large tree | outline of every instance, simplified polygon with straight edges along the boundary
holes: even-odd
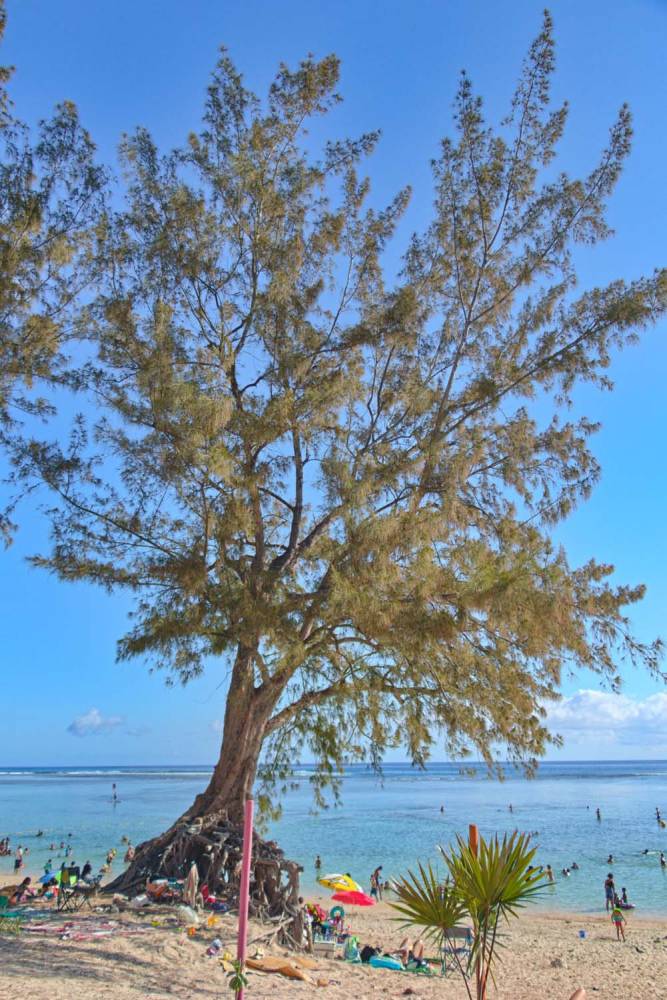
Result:
[[[75,107],[68,101],[57,106],[52,118],[41,121],[34,135],[15,113],[8,90],[13,71],[11,67],[0,67],[0,443],[6,442],[17,419],[28,413],[43,416],[53,410],[53,397],[49,400],[44,392],[64,378],[65,368],[62,348],[71,335],[72,310],[90,277],[91,251],[94,245],[92,225],[100,210],[105,174],[94,162],[94,147],[88,133],[81,127]],[[5,36],[6,18],[4,0],[0,0],[0,44]],[[12,525],[5,512],[0,527],[7,534]]]
[[[455,756],[474,751],[492,765],[498,754],[533,764],[549,740],[543,705],[556,695],[563,668],[585,667],[614,682],[621,657],[659,669],[660,646],[633,639],[624,609],[642,596],[643,587],[613,584],[611,566],[594,561],[575,567],[552,539],[553,528],[590,492],[599,470],[588,443],[596,424],[566,416],[572,391],[586,381],[608,387],[611,355],[661,314],[667,305],[667,272],[577,291],[571,250],[609,236],[604,210],[630,146],[630,114],[622,107],[597,166],[575,180],[552,164],[568,108],[550,108],[549,85],[555,62],[549,16],[529,51],[506,120],[492,130],[465,74],[455,95],[455,138],[445,138],[433,166],[435,193],[431,224],[412,238],[396,266],[388,248],[410,199],[406,188],[386,208],[369,207],[369,183],[358,171],[378,135],[316,145],[306,126],[336,104],[339,66],[335,56],[280,69],[264,102],[249,92],[224,51],[208,88],[203,127],[182,148],[163,156],[143,128],[122,142],[126,204],[98,225],[102,286],[78,324],[98,350],[77,381],[93,400],[66,446],[34,439],[16,456],[18,477],[39,477],[52,491],[53,548],[34,562],[65,580],[84,580],[137,595],[131,630],[119,641],[119,658],[149,661],[183,684],[205,670],[229,679],[220,756],[209,785],[176,826],[159,840],[162,859],[186,821],[206,831],[225,813],[236,823],[259,773],[269,784],[303,756],[317,760],[316,793],[351,759],[379,759],[388,747],[404,744],[415,762],[425,761],[434,745]],[[151,843],[140,848],[134,873],[155,859]]]

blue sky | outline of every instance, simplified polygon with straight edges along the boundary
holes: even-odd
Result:
[[[384,136],[369,168],[379,204],[409,181],[414,187],[413,203],[398,242],[427,219],[431,196],[429,161],[451,123],[451,103],[460,69],[466,66],[492,120],[502,117],[528,43],[539,29],[543,2],[485,0],[338,0],[331,3],[203,0],[117,0],[109,5],[81,0],[8,0],[9,27],[1,61],[18,66],[12,89],[19,115],[35,122],[60,98],[74,100],[105,161],[113,159],[120,134],[146,124],[162,147],[176,145],[198,124],[205,87],[220,44],[225,44],[252,87],[262,93],[280,60],[293,64],[310,51],[319,57],[333,50],[342,58],[342,105],[330,123],[336,133],[349,135],[381,126]],[[124,630],[129,602],[80,585],[66,585],[27,567],[23,559],[45,543],[44,526],[27,510],[15,545],[0,557],[3,714],[9,726],[0,753],[0,764],[204,762],[215,758],[224,703],[224,672],[216,668],[186,689],[168,689],[139,663],[115,665],[115,641]],[[660,0],[566,2],[552,3],[557,41],[557,70],[553,99],[571,101],[570,123],[562,149],[563,163],[572,173],[592,166],[620,103],[628,101],[634,113],[635,147],[609,213],[617,238],[578,257],[582,286],[637,275],[665,263],[667,94],[664,54],[667,37],[667,3]],[[615,564],[619,580],[648,584],[646,600],[631,612],[637,633],[644,639],[666,634],[667,556],[665,437],[667,409],[667,323],[614,361],[615,393],[581,392],[576,406],[604,424],[594,447],[603,467],[603,479],[591,499],[557,532],[575,564],[592,556]],[[626,671],[623,699],[599,692],[596,679],[582,674],[564,681],[565,701],[554,710],[554,725],[568,738],[564,757],[647,757],[667,755],[667,698],[661,685],[644,674]]]

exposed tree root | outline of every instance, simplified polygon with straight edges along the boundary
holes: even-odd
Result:
[[[224,900],[232,908],[238,907],[243,831],[228,819],[225,809],[192,819],[186,812],[168,831],[137,846],[134,860],[126,871],[104,888],[105,892],[120,892],[130,896],[143,892],[148,881],[159,878],[185,878],[193,862],[197,865],[200,882],[208,884],[209,892]],[[267,936],[275,935],[279,944],[296,949],[303,948],[304,918],[302,908],[298,903],[300,866],[284,858],[284,853],[275,842],[262,840],[256,833],[253,839],[249,914],[256,919],[277,925]]]

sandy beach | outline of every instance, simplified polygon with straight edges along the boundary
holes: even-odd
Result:
[[[229,992],[219,960],[206,957],[206,948],[216,934],[230,951],[234,948],[236,921],[224,916],[215,930],[204,928],[191,939],[182,929],[151,926],[157,914],[109,914],[84,912],[80,915],[64,915],[61,923],[72,922],[67,940],[54,933],[23,932],[17,937],[0,936],[0,996],[19,996],[28,1000],[81,1000],[85,998],[110,997],[126,1000],[169,997],[219,997]],[[628,917],[626,944],[617,943],[611,923],[605,917],[535,913],[525,914],[507,930],[495,997],[504,1000],[567,1000],[578,986],[585,986],[589,998],[637,997],[646,1000],[664,998],[667,975],[667,920]],[[258,998],[328,997],[337,1000],[413,995],[424,999],[464,1000],[466,993],[457,974],[427,977],[322,959],[310,973],[311,983],[300,982],[251,971],[247,996]],[[362,942],[394,947],[403,935],[385,902],[370,909],[354,910],[350,925]],[[262,948],[264,956],[286,954],[279,949]],[[251,925],[250,940],[264,929]],[[169,914],[168,907],[158,911],[157,920]],[[99,930],[104,920],[111,921],[105,933]],[[586,939],[579,939],[579,929],[586,929]],[[95,928],[100,936],[89,939]]]

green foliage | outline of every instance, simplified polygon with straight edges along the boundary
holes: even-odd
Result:
[[[537,849],[530,847],[530,835],[515,832],[499,841],[497,836],[488,841],[481,836],[477,853],[458,835],[456,849],[441,850],[457,895],[467,911],[473,926],[474,940],[470,958],[470,968],[474,971],[479,1000],[486,998],[487,984],[496,960],[501,925],[540,893],[546,883],[544,875],[532,865]]]
[[[481,837],[477,853],[459,836],[454,847],[440,849],[449,873],[447,884],[440,884],[432,867],[419,865],[419,873],[410,872],[395,882],[396,901],[389,904],[397,911],[404,926],[418,926],[426,937],[436,942],[441,950],[446,943],[456,945],[450,934],[455,926],[462,923],[472,923],[473,941],[466,970],[454,950],[454,958],[464,980],[468,996],[472,996],[467,976],[474,975],[477,1000],[484,1000],[487,994],[487,986],[497,960],[502,926],[543,889],[545,882],[543,874],[532,865],[536,850],[530,846],[530,836],[516,832],[499,840],[497,836],[490,840]]]
[[[588,496],[600,473],[589,443],[597,424],[567,416],[573,390],[586,382],[608,387],[611,356],[665,312],[666,272],[578,292],[571,252],[609,236],[604,213],[630,147],[631,117],[622,107],[599,162],[583,179],[543,169],[555,157],[568,112],[549,103],[555,53],[548,15],[524,65],[508,116],[494,130],[464,74],[455,97],[455,135],[444,139],[435,162],[432,222],[409,240],[397,278],[386,277],[382,259],[409,204],[407,187],[386,208],[371,207],[361,164],[378,139],[375,133],[314,148],[308,125],[337,107],[338,60],[333,56],[280,69],[264,102],[250,92],[224,50],[211,80],[201,128],[181,148],[163,156],[145,128],[123,139],[124,204],[95,223],[97,292],[76,318],[90,360],[69,372],[88,415],[75,423],[69,445],[43,438],[16,442],[14,457],[18,488],[47,484],[54,545],[33,561],[65,580],[86,580],[136,595],[132,627],[119,643],[119,658],[148,660],[183,684],[206,668],[230,682],[221,766],[214,787],[241,770],[251,783],[261,754],[266,803],[304,755],[320,762],[312,785],[320,804],[346,761],[368,758],[377,765],[388,748],[405,744],[417,765],[436,747],[454,757],[479,754],[493,770],[506,755],[531,769],[550,741],[543,704],[556,696],[563,670],[585,667],[613,684],[624,657],[658,673],[662,645],[636,641],[624,610],[643,595],[643,587],[611,584],[612,566],[592,561],[576,567],[552,540],[552,528]]]
[[[400,915],[404,927],[419,926],[421,935],[435,944],[440,954],[445,943],[450,941],[449,932],[467,918],[468,908],[449,882],[444,886],[430,863],[424,866],[420,863],[417,872],[408,871],[407,875],[394,879],[392,885],[397,901],[390,904]]]
[[[56,383],[64,377],[63,343],[72,337],[72,307],[90,278],[89,264],[94,243],[94,222],[100,207],[105,175],[93,162],[94,147],[87,133],[81,128],[75,107],[67,102],[57,106],[52,118],[41,122],[34,141],[25,125],[15,117],[7,89],[12,69],[0,66],[0,443],[6,442],[19,413],[49,414],[53,401],[37,393],[38,387]],[[0,0],[0,42],[4,35],[6,20],[4,0]],[[8,511],[0,523],[0,529],[8,536],[12,526]]]
[[[234,993],[236,997],[242,989],[243,991],[248,985],[248,978],[242,962],[237,959],[232,960],[233,970],[227,973],[227,979],[229,987]]]

